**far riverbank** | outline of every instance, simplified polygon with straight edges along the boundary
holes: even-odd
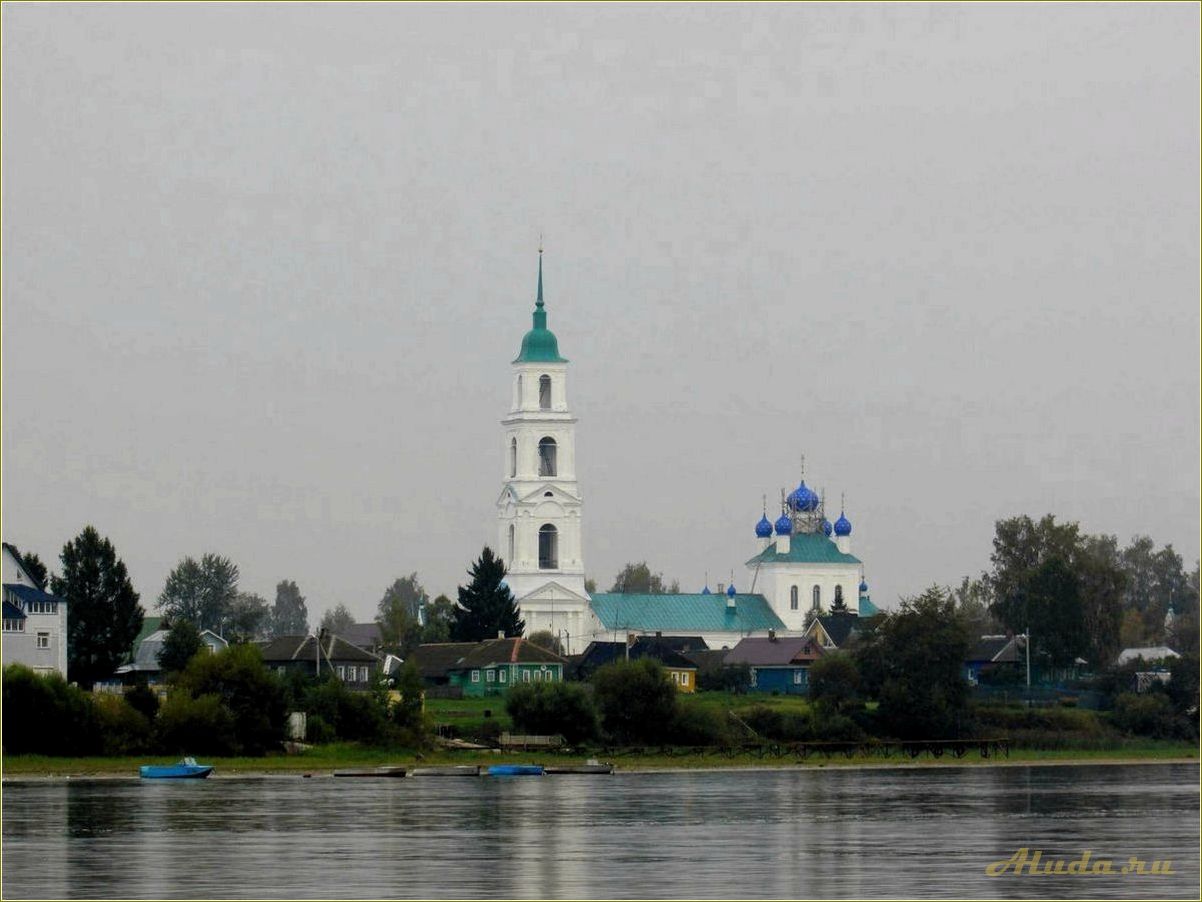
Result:
[[[1199,762],[1199,747],[1183,743],[1146,741],[1126,747],[1099,749],[1011,749],[1009,754],[984,758],[974,751],[962,758],[921,756],[913,758],[907,754],[813,756],[801,762],[791,756],[775,757],[741,753],[730,757],[720,751],[707,754],[640,754],[606,756],[597,752],[570,754],[538,752],[484,752],[473,750],[442,750],[420,753],[340,744],[314,748],[294,755],[276,754],[262,757],[204,758],[215,767],[214,777],[329,776],[336,769],[368,768],[380,766],[487,765],[509,763],[581,764],[594,757],[614,764],[618,772],[713,771],[960,767],[1035,765],[1189,764]],[[3,780],[90,778],[135,778],[142,763],[170,763],[164,756],[63,758],[25,755],[3,757]]]

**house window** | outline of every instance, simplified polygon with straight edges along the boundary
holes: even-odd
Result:
[[[539,408],[546,410],[551,408],[551,379],[549,375],[541,375],[539,381]]]
[[[346,675],[345,672],[345,666],[339,664],[336,668],[338,677],[341,680],[345,680]]]
[[[527,670],[522,671],[523,681],[526,682],[531,682],[531,671]]]
[[[790,609],[796,611],[799,607],[799,593],[798,586],[795,585],[790,588]]]
[[[495,681],[495,670],[490,669],[485,672],[485,676],[486,682],[490,683]]]
[[[512,438],[510,446],[510,462],[509,473],[510,477],[516,477],[517,459],[517,445],[516,438]]]
[[[671,672],[672,681],[677,684],[681,683],[680,682],[680,674],[676,671]]]
[[[36,639],[36,647],[39,649],[48,649],[50,644],[50,633],[47,631],[38,631]]]
[[[756,668],[750,668],[750,687],[756,687],[758,683],[757,681],[758,673]]]
[[[682,686],[688,686],[690,681],[690,674],[686,672],[682,672],[680,675],[680,681]]]
[[[800,670],[795,670],[793,674],[793,681],[795,685],[801,685],[803,681],[803,672]]]
[[[557,444],[554,438],[548,436],[541,439],[538,444],[539,472],[539,477],[553,477],[557,475]]]
[[[25,622],[21,619],[4,619],[3,624],[3,631],[8,632],[23,632],[25,628]]]
[[[548,523],[539,528],[539,569],[558,569],[558,534],[555,526]]]
[[[819,610],[821,603],[821,591],[820,586],[814,584],[812,591],[812,610]]]
[[[504,684],[507,680],[507,672],[504,670],[500,670],[498,676],[498,681]]]
[[[35,614],[54,614],[57,610],[57,602],[33,601],[28,603],[28,613]]]
[[[369,677],[369,668],[366,666],[362,666],[360,669],[360,682],[368,683]]]
[[[472,670],[471,675],[471,681],[474,683],[480,683],[480,670]]]

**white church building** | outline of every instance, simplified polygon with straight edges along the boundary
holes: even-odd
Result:
[[[851,553],[851,524],[843,511],[833,524],[826,518],[824,500],[802,480],[798,488],[782,493],[781,516],[772,524],[765,513],[755,527],[758,552],[747,562],[749,591],[739,592],[731,585],[720,593],[658,594],[590,593],[586,591],[582,526],[584,503],[576,470],[575,422],[568,400],[568,360],[560,356],[557,338],[547,327],[540,249],[537,291],[532,327],[523,337],[518,355],[512,362],[512,408],[503,420],[504,483],[496,503],[498,526],[497,548],[507,567],[506,581],[521,610],[527,633],[546,630],[559,637],[569,655],[581,652],[592,641],[614,641],[632,634],[702,637],[710,648],[732,647],[747,636],[801,635],[815,616],[843,609],[866,616],[876,612],[867,594],[862,562]]]

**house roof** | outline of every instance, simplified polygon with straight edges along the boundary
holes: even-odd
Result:
[[[279,663],[294,660],[315,661],[317,653],[316,639],[312,636],[293,635],[278,637],[261,644],[263,660],[269,663]],[[378,663],[379,657],[335,635],[328,635],[321,651],[323,661],[342,661]]]
[[[380,623],[373,621],[362,623],[355,623],[342,631],[341,637],[352,644],[362,648],[366,648],[381,643],[381,637]]]
[[[40,601],[54,602],[66,605],[66,600],[60,597],[49,594],[33,586],[20,583],[3,583],[3,592],[11,594],[25,603]]]
[[[125,663],[129,664],[134,662],[135,655],[141,643],[149,636],[160,629],[164,618],[156,616],[144,616],[141,629],[131,645],[129,654],[127,655]]]
[[[694,663],[699,671],[707,671],[720,668],[724,665],[726,656],[731,649],[710,649],[685,652],[684,656]]]
[[[4,599],[3,604],[3,619],[8,620],[15,620],[26,619],[26,613],[15,605]]]
[[[784,624],[772,610],[763,595],[742,593],[734,595],[735,605],[733,610],[727,608],[728,595],[720,594],[641,594],[599,593],[592,595],[592,607],[605,629],[642,632],[668,631],[677,632],[730,632],[747,633],[771,629],[784,630]]]
[[[992,635],[982,636],[966,657],[965,661],[976,662],[999,663],[1013,663],[1019,661],[1019,648],[1018,637]]]
[[[855,613],[844,613],[820,615],[816,620],[829,637],[836,647],[842,647],[848,638],[859,627],[860,619]]]
[[[499,638],[477,643],[464,656],[458,666],[468,668],[478,668],[503,663],[566,663],[566,659],[548,650],[533,644],[521,637],[514,638]]]
[[[852,555],[840,552],[834,541],[822,534],[814,533],[798,533],[791,536],[789,552],[782,554],[777,551],[777,544],[776,540],[759,554],[747,561],[748,566],[758,563],[834,563],[858,565],[861,561]]]
[[[133,656],[128,662],[117,669],[117,673],[143,672],[156,673],[162,671],[158,658],[171,629],[157,629],[135,641]],[[228,642],[208,629],[200,631],[201,640],[207,645],[225,647]],[[145,618],[160,621],[162,618]]]
[[[666,668],[696,670],[697,666],[692,660],[669,647],[663,640],[652,637],[639,637],[629,648],[629,660],[648,658],[660,661]],[[575,669],[584,676],[603,666],[626,658],[626,644],[622,642],[602,642],[592,641],[585,650]]]
[[[726,664],[746,664],[756,666],[788,666],[794,664],[808,664],[817,658],[822,652],[820,646],[809,636],[778,638],[745,638],[727,652],[724,660]]]
[[[461,643],[431,643],[418,646],[409,657],[415,663],[419,673],[424,678],[445,677],[449,670],[453,669],[476,644],[469,642]]]

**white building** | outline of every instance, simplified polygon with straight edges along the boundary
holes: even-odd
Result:
[[[3,610],[2,655],[4,664],[24,664],[39,673],[59,672],[65,679],[67,673],[67,646],[68,606],[66,601],[45,592],[44,587],[27,572],[15,547],[3,542]]]
[[[764,515],[755,528],[760,552],[749,561],[751,591],[740,593],[733,586],[716,596],[706,586],[700,593],[661,595],[593,593],[586,592],[582,527],[583,499],[576,476],[575,418],[568,404],[568,361],[560,355],[556,337],[547,327],[540,249],[537,295],[532,324],[512,365],[511,408],[503,423],[503,488],[496,502],[500,556],[507,566],[506,582],[517,600],[528,634],[547,629],[560,638],[568,654],[579,653],[593,640],[613,640],[631,633],[702,637],[711,648],[732,647],[747,636],[800,635],[815,616],[834,610],[866,615],[876,612],[869,599],[861,562],[851,554],[851,524],[843,512],[834,524],[826,520],[822,498],[803,483],[782,499],[782,515],[773,526]]]

